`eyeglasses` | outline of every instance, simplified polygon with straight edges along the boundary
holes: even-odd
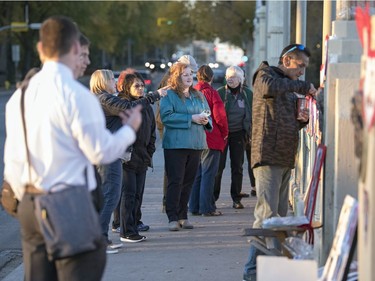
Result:
[[[142,84],[136,84],[132,86],[137,89],[146,87]]]
[[[283,57],[287,54],[297,49],[301,51],[304,51],[305,50],[305,46],[301,44],[297,45],[292,47],[281,56]]]

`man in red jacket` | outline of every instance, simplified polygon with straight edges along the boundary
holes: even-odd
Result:
[[[212,69],[207,65],[203,65],[198,69],[197,76],[198,82],[195,86],[196,89],[203,93],[210,108],[210,112],[212,119],[213,129],[210,133],[206,131],[206,137],[208,149],[204,151],[201,156],[201,162],[193,186],[190,198],[189,206],[189,210],[193,215],[214,216],[218,216],[222,214],[221,212],[216,210],[214,195],[214,184],[219,165],[220,156],[225,147],[228,134],[228,124],[224,105],[218,93],[211,85],[214,76]]]

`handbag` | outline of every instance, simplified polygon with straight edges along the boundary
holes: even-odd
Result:
[[[95,210],[91,194],[88,189],[87,182],[87,167],[84,171],[85,179],[85,185],[81,186],[77,185],[69,185],[64,183],[55,185],[46,193],[42,192],[34,197],[34,213],[42,235],[44,239],[46,251],[50,261],[69,257],[98,249],[103,244],[103,234],[102,236],[98,212]],[[21,108],[24,133],[24,137],[29,175],[29,181],[31,184],[31,163],[29,153],[25,118],[24,113],[24,91],[22,91],[21,100]],[[37,189],[29,184],[27,188]]]
[[[5,180],[4,179],[3,183],[1,195],[1,203],[3,207],[7,213],[14,217],[16,217],[18,204],[19,202],[14,193],[9,183]]]
[[[55,192],[50,192],[34,197],[35,207],[35,215],[43,236],[49,260],[55,260],[72,256],[97,249],[101,245],[103,238],[101,231],[98,214],[94,207],[91,195],[86,186],[78,186],[61,184],[56,187],[65,189]]]

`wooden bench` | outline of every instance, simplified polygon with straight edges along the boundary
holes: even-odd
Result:
[[[284,218],[276,218],[281,222],[279,226],[274,226],[271,228],[248,228],[244,229],[244,236],[252,236],[250,243],[252,245],[267,255],[292,257],[290,251],[283,245],[286,238],[294,236],[300,236],[305,235],[306,241],[310,244],[314,244],[314,229],[322,227],[321,222],[313,221],[314,214],[321,170],[326,154],[326,146],[322,145],[319,145],[316,151],[312,175],[309,186],[306,192],[304,213],[307,219],[306,223],[298,225],[293,224],[287,224],[286,220],[293,221],[292,217]]]

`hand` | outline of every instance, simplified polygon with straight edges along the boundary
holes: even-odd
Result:
[[[137,132],[142,122],[142,112],[141,114],[142,106],[140,105],[135,106],[137,107],[132,108],[120,113],[119,116],[121,118],[123,126],[124,125],[128,125],[133,128],[135,132]]]
[[[161,88],[157,90],[157,91],[161,97],[163,97],[167,95],[167,90],[171,88],[171,86],[169,85],[166,86]]]
[[[298,120],[305,123],[306,122],[308,122],[309,118],[309,109],[307,108],[302,109],[299,113],[299,115],[297,119]]]
[[[324,92],[324,88],[323,87],[319,87],[317,90],[316,95],[315,93],[315,98],[316,98],[321,94]]]
[[[308,94],[314,97],[315,98],[317,94],[318,91],[317,90],[311,82],[310,87]]]
[[[192,121],[197,124],[206,125],[208,122],[208,117],[204,116],[201,114],[195,114],[193,115],[192,116]]]
[[[207,124],[209,120],[208,121],[208,117],[205,117],[201,123],[202,125],[206,125]]]

